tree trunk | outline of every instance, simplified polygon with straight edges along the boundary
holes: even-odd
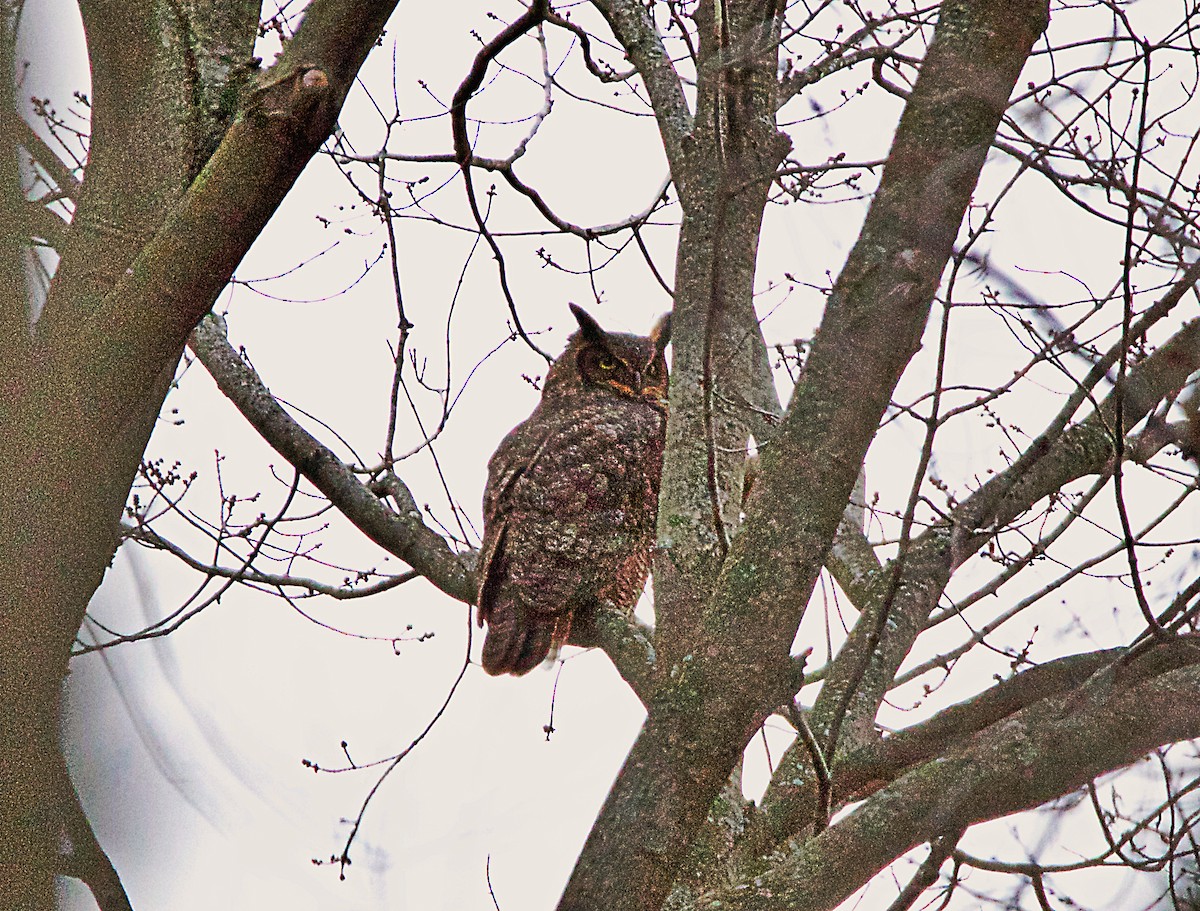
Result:
[[[58,742],[62,679],[84,611],[115,553],[123,506],[188,334],[211,306],[241,258],[332,128],[359,67],[377,40],[395,4],[316,0],[275,66],[255,79],[250,56],[257,33],[259,4],[96,0],[81,4],[93,76],[91,141],[87,170],[61,261],[34,332],[25,313],[26,298],[10,262],[28,247],[28,235],[5,233],[0,350],[17,355],[4,361],[0,429],[0,700],[5,709],[0,748],[0,893],[22,908],[49,908],[60,843],[70,843],[75,796],[64,772]],[[12,155],[6,153],[0,175],[0,194],[11,205]],[[71,856],[73,870],[89,861]]]

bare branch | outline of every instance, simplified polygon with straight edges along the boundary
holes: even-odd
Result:
[[[1097,672],[1120,658],[1125,649],[1115,648],[1082,653],[1054,660],[1017,674],[971,698],[943,710],[930,719],[886,737],[876,745],[850,753],[840,760],[836,770],[839,802],[859,799],[896,779],[903,770],[917,763],[948,752],[965,738],[1038,701],[1062,698],[1071,693]],[[1194,643],[1186,647],[1194,651]]]
[[[873,647],[869,645],[869,634],[878,604],[870,602],[829,671],[814,713],[816,725],[825,724],[847,686],[857,687],[847,710],[861,725],[871,723],[886,692],[894,685],[894,675],[936,607],[952,572],[983,545],[995,527],[1004,525],[1071,480],[1111,471],[1113,448],[1108,416],[1112,409],[1111,396],[1088,418],[1062,432],[1063,413],[1073,413],[1078,404],[1067,403],[1057,419],[1010,468],[992,478],[951,513],[952,531],[940,525],[916,537],[907,555],[904,575],[889,606],[887,636]],[[1193,320],[1132,370],[1127,378],[1126,419],[1131,423],[1144,417],[1163,397],[1177,391],[1200,366],[1200,320]],[[757,824],[772,831],[754,837],[773,844],[806,822],[809,804],[803,789],[788,782],[804,779],[805,752],[793,746],[782,758],[777,783],[766,794]],[[1199,265],[1188,271],[1152,310],[1161,318],[1200,274]],[[855,674],[856,663],[868,649],[872,653],[866,673]],[[976,530],[968,534],[962,521]]]
[[[541,215],[556,229],[584,239],[592,239],[638,227],[644,224],[664,203],[671,184],[669,177],[664,180],[648,206],[640,212],[615,222],[593,226],[580,225],[566,220],[553,211],[538,191],[519,177],[515,172],[513,164],[520,156],[515,153],[503,159],[489,158],[471,154],[470,167],[500,173],[512,188],[530,200]],[[409,155],[405,154],[380,152],[374,155],[353,155],[339,154],[335,157],[342,162],[357,161],[367,163],[375,163],[381,160],[428,163],[456,163],[457,157],[453,154]]]
[[[401,559],[443,591],[460,601],[475,602],[474,573],[424,521],[409,493],[402,485],[392,490],[407,498],[398,511],[390,510],[336,455],[307,432],[279,405],[252,367],[239,356],[228,342],[222,320],[213,314],[204,319],[193,334],[191,346],[221,389],[262,437],[323,493],[370,539]]]
[[[22,117],[17,119],[19,130],[19,141],[39,167],[47,174],[61,193],[72,200],[78,199],[82,183]]]
[[[574,34],[579,41],[585,64],[589,72],[603,83],[624,82],[637,73],[637,68],[619,74],[606,64],[601,64],[597,62],[592,53],[592,38],[587,31],[569,19],[558,14],[551,10],[547,17],[547,21]]]
[[[1200,736],[1200,705],[1190,695],[1200,683],[1200,650],[1190,648],[1188,654],[1174,653],[1175,670],[1152,666],[1126,677],[1099,672],[1082,692],[1067,701],[1043,700],[991,726],[935,760],[916,767],[769,871],[731,889],[704,897],[697,908],[745,911],[817,911],[836,906],[894,858],[921,843],[980,821],[1037,806],[1081,786],[1097,776],[1121,767],[1163,744]]]
[[[925,890],[937,882],[940,869],[945,860],[954,854],[954,850],[963,833],[960,831],[941,836],[931,841],[929,855],[893,902],[888,907],[887,911],[906,911],[913,906]]]
[[[533,0],[529,8],[488,43],[476,56],[468,73],[455,92],[450,110],[455,159],[460,167],[469,205],[480,235],[492,250],[497,265],[499,282],[517,333],[530,348],[541,355],[549,363],[552,359],[534,343],[523,326],[513,294],[508,283],[506,263],[502,252],[487,224],[475,191],[471,165],[473,154],[467,128],[466,105],[482,84],[489,66],[504,49],[544,21],[550,8],[548,0]]]
[[[686,173],[683,157],[683,141],[692,129],[692,118],[679,77],[644,5],[636,0],[593,0],[594,4],[606,21],[644,82],[656,117],[671,173],[679,185]],[[687,189],[681,185],[681,193]]]
[[[686,848],[745,745],[769,711],[791,698],[788,653],[801,614],[845,507],[871,437],[923,329],[933,295],[1008,98],[1033,43],[1047,22],[1046,3],[947,2],[862,234],[837,283],[806,369],[775,440],[764,456],[764,471],[747,507],[748,516],[722,568],[717,590],[680,652],[683,657],[649,706],[647,720],[586,844],[560,905],[560,911],[580,911],[606,905],[658,911]],[[842,876],[825,869],[831,884]]]
[[[413,571],[385,577],[376,582],[352,588],[345,585],[334,585],[290,574],[264,573],[250,566],[228,567],[196,559],[183,548],[161,536],[147,525],[133,526],[127,524],[122,526],[129,539],[137,541],[148,547],[170,553],[189,567],[207,576],[229,579],[248,585],[265,586],[282,589],[297,588],[312,594],[328,596],[336,600],[348,600],[364,598],[395,588],[420,576],[418,572]]]
[[[335,124],[340,107],[362,63],[385,24],[395,3],[383,2],[366,7],[344,0],[316,0],[308,9],[301,26],[276,63],[244,99],[243,108],[195,182],[80,331],[65,336],[72,343],[72,356],[81,364],[92,363],[91,393],[97,413],[120,416],[129,397],[144,389],[178,356],[190,331],[210,307],[247,250]],[[105,358],[87,357],[96,350],[106,350]]]

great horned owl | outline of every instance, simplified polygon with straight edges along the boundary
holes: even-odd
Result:
[[[589,314],[572,303],[571,309],[580,327],[547,372],[540,402],[531,415],[508,434],[491,458],[483,502],[484,532],[479,561],[479,624],[489,624],[481,660],[489,675],[527,673],[567,640],[574,614],[603,605],[631,611],[646,584],[654,538],[665,433],[668,378],[664,351],[670,336],[669,315],[662,318],[648,337],[606,332]]]

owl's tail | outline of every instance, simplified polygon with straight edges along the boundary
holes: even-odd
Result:
[[[502,602],[491,606],[487,619],[488,627],[482,654],[482,666],[487,673],[494,676],[505,674],[523,675],[539,665],[566,640],[570,625],[570,614],[553,615],[529,609],[517,602]]]

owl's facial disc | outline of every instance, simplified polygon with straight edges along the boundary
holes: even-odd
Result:
[[[571,303],[570,309],[579,325],[579,331],[574,338],[577,349],[575,365],[580,379],[588,386],[607,390],[623,398],[639,400],[661,406],[665,402],[667,374],[664,350],[670,339],[670,314],[660,319],[648,337],[606,332],[583,308]]]

